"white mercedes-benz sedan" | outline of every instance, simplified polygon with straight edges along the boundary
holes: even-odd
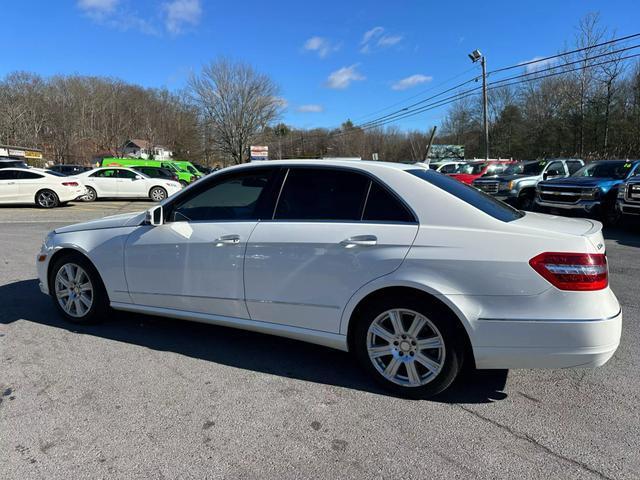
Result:
[[[182,189],[182,185],[176,181],[159,178],[151,178],[131,168],[121,167],[109,167],[105,168],[97,168],[83,173],[78,176],[85,184],[87,191],[84,201],[94,201],[99,198],[144,198],[160,202]]]
[[[0,204],[33,204],[42,208],[52,208],[81,197],[85,194],[85,188],[80,180],[76,177],[60,176],[54,173],[50,173],[40,169],[30,168],[1,168],[0,173]]]
[[[279,335],[353,352],[366,371],[388,388],[403,395],[424,397],[440,393],[452,383],[465,363],[483,369],[597,367],[612,357],[619,343],[622,317],[619,303],[610,288],[601,224],[593,220],[571,219],[518,211],[464,184],[431,170],[410,165],[357,161],[288,161],[255,162],[227,169],[207,177],[146,212],[115,216],[57,229],[48,235],[36,260],[42,291],[50,295],[58,311],[71,322],[93,322],[112,309],[173,317]]]

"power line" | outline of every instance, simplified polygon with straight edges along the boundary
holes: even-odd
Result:
[[[419,108],[412,111],[399,114],[394,118],[388,119],[373,125],[368,125],[360,128],[366,130],[379,127],[395,121],[413,116],[454,102],[481,93],[477,91],[480,87],[462,92],[460,93]],[[569,73],[587,68],[592,68],[619,61],[640,57],[640,53],[590,65],[586,67],[581,67],[565,71],[555,72],[540,76],[540,75],[533,77],[511,82],[503,85],[498,81],[488,84],[488,90],[493,90],[519,84],[536,81],[555,76]]]
[[[468,73],[475,69],[476,69],[477,65],[475,65],[467,70],[445,80],[437,84],[419,92],[411,96],[380,109],[365,115],[353,119],[353,121],[360,120],[370,117],[378,113],[382,112],[411,100],[447,84],[454,80],[455,80]]]
[[[570,51],[525,62],[501,68],[488,72],[488,75],[516,68],[523,67],[536,63],[543,62],[553,59],[573,54],[611,44],[631,39],[632,38],[640,37],[640,33],[637,33],[618,38]]]

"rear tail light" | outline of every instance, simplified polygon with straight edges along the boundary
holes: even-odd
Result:
[[[559,289],[564,290],[583,291],[600,290],[606,288],[608,284],[608,268],[605,254],[564,253],[545,252],[528,261],[532,268],[553,285]]]
[[[78,182],[63,182],[62,185],[65,186],[71,187],[75,187],[79,186]]]

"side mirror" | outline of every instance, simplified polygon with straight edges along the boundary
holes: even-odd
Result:
[[[140,175],[136,175],[134,179],[135,180],[141,180],[144,178]]]
[[[146,214],[146,219],[148,223],[153,226],[159,226],[163,224],[163,208],[160,204],[148,210]]]
[[[548,174],[549,173],[545,172],[543,174],[543,180],[547,180],[548,178]]]

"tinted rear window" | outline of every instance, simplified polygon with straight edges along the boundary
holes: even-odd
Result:
[[[415,222],[413,215],[403,204],[400,200],[376,182],[372,182],[363,215],[363,221],[401,222]]]
[[[353,172],[327,169],[303,168],[290,169],[282,189],[275,214],[275,219],[298,220],[313,220],[360,221],[366,195],[369,185],[369,180],[366,176]]]
[[[471,205],[481,211],[499,220],[506,222],[512,221],[521,218],[524,214],[516,209],[498,200],[487,194],[445,175],[429,170],[408,170],[407,172],[420,178],[456,197]]]

